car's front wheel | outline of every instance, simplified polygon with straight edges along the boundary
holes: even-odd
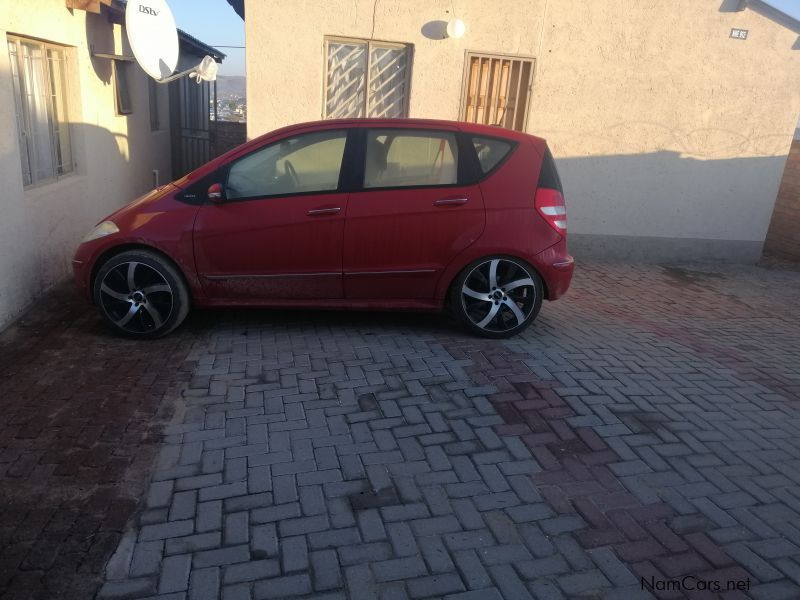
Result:
[[[95,277],[93,290],[95,303],[101,314],[114,331],[123,336],[142,339],[160,337],[174,330],[187,316],[190,303],[188,289],[181,275],[172,263],[157,253],[144,250],[132,250],[115,255],[102,264]]]
[[[520,259],[504,256],[490,256],[471,263],[457,277],[451,289],[450,305],[457,318],[471,331],[483,337],[499,339],[510,337],[522,331],[532,323],[540,310],[544,294],[542,280],[533,268]]]

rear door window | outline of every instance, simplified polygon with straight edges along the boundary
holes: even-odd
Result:
[[[511,142],[495,138],[473,137],[471,138],[480,164],[481,170],[484,175],[490,173],[509,153],[514,146]]]
[[[456,184],[458,179],[458,147],[455,134],[451,132],[378,129],[369,129],[367,133],[367,141],[365,163],[364,189],[395,187],[430,186],[451,185]]]

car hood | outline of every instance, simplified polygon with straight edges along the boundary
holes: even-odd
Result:
[[[118,223],[119,221],[123,220],[124,216],[133,211],[140,211],[148,205],[152,204],[165,197],[179,191],[179,188],[172,183],[168,183],[152,190],[137,198],[122,207],[113,213],[104,218],[100,222],[108,220]]]

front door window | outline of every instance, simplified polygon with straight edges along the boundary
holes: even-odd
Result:
[[[282,196],[301,193],[311,193],[335,191],[338,187],[347,133],[341,130],[332,130],[298,135],[266,146],[238,160],[231,165],[226,185],[226,198],[231,199],[260,198],[272,196]]]

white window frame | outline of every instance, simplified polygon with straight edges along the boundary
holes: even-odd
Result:
[[[362,45],[366,47],[367,65],[366,63],[364,104],[363,108],[365,117],[369,116],[370,102],[370,80],[372,52],[373,48],[380,48],[403,49],[406,54],[406,71],[404,85],[406,90],[402,112],[404,119],[409,116],[411,89],[411,76],[413,61],[413,45],[407,43],[335,36],[325,36],[323,54],[324,67],[322,97],[322,119],[332,118],[327,114],[327,108],[329,65],[329,43],[341,43]]]
[[[69,100],[70,96],[69,80],[71,71],[70,52],[69,47],[19,35],[8,34],[6,37],[7,45],[11,43],[16,45],[17,76],[12,88],[15,104],[14,109],[17,121],[19,151],[26,156],[29,170],[27,182],[22,163],[23,187],[28,188],[56,181],[71,174],[75,169],[74,152],[72,141]],[[22,44],[38,45],[41,49],[43,76],[47,82],[51,82],[50,62],[47,56],[48,51],[57,51],[62,55],[61,81],[55,83],[59,89],[49,89],[47,107],[50,145],[53,168],[52,176],[35,178],[38,170],[33,163],[35,154],[29,147],[31,110],[28,100],[25,84]],[[69,154],[68,160],[61,164],[58,163],[59,145],[61,141],[61,127],[65,127]],[[57,123],[53,120],[54,104],[59,94],[63,115],[63,123]],[[15,59],[7,48],[9,62]],[[14,78],[13,71],[9,75]]]

